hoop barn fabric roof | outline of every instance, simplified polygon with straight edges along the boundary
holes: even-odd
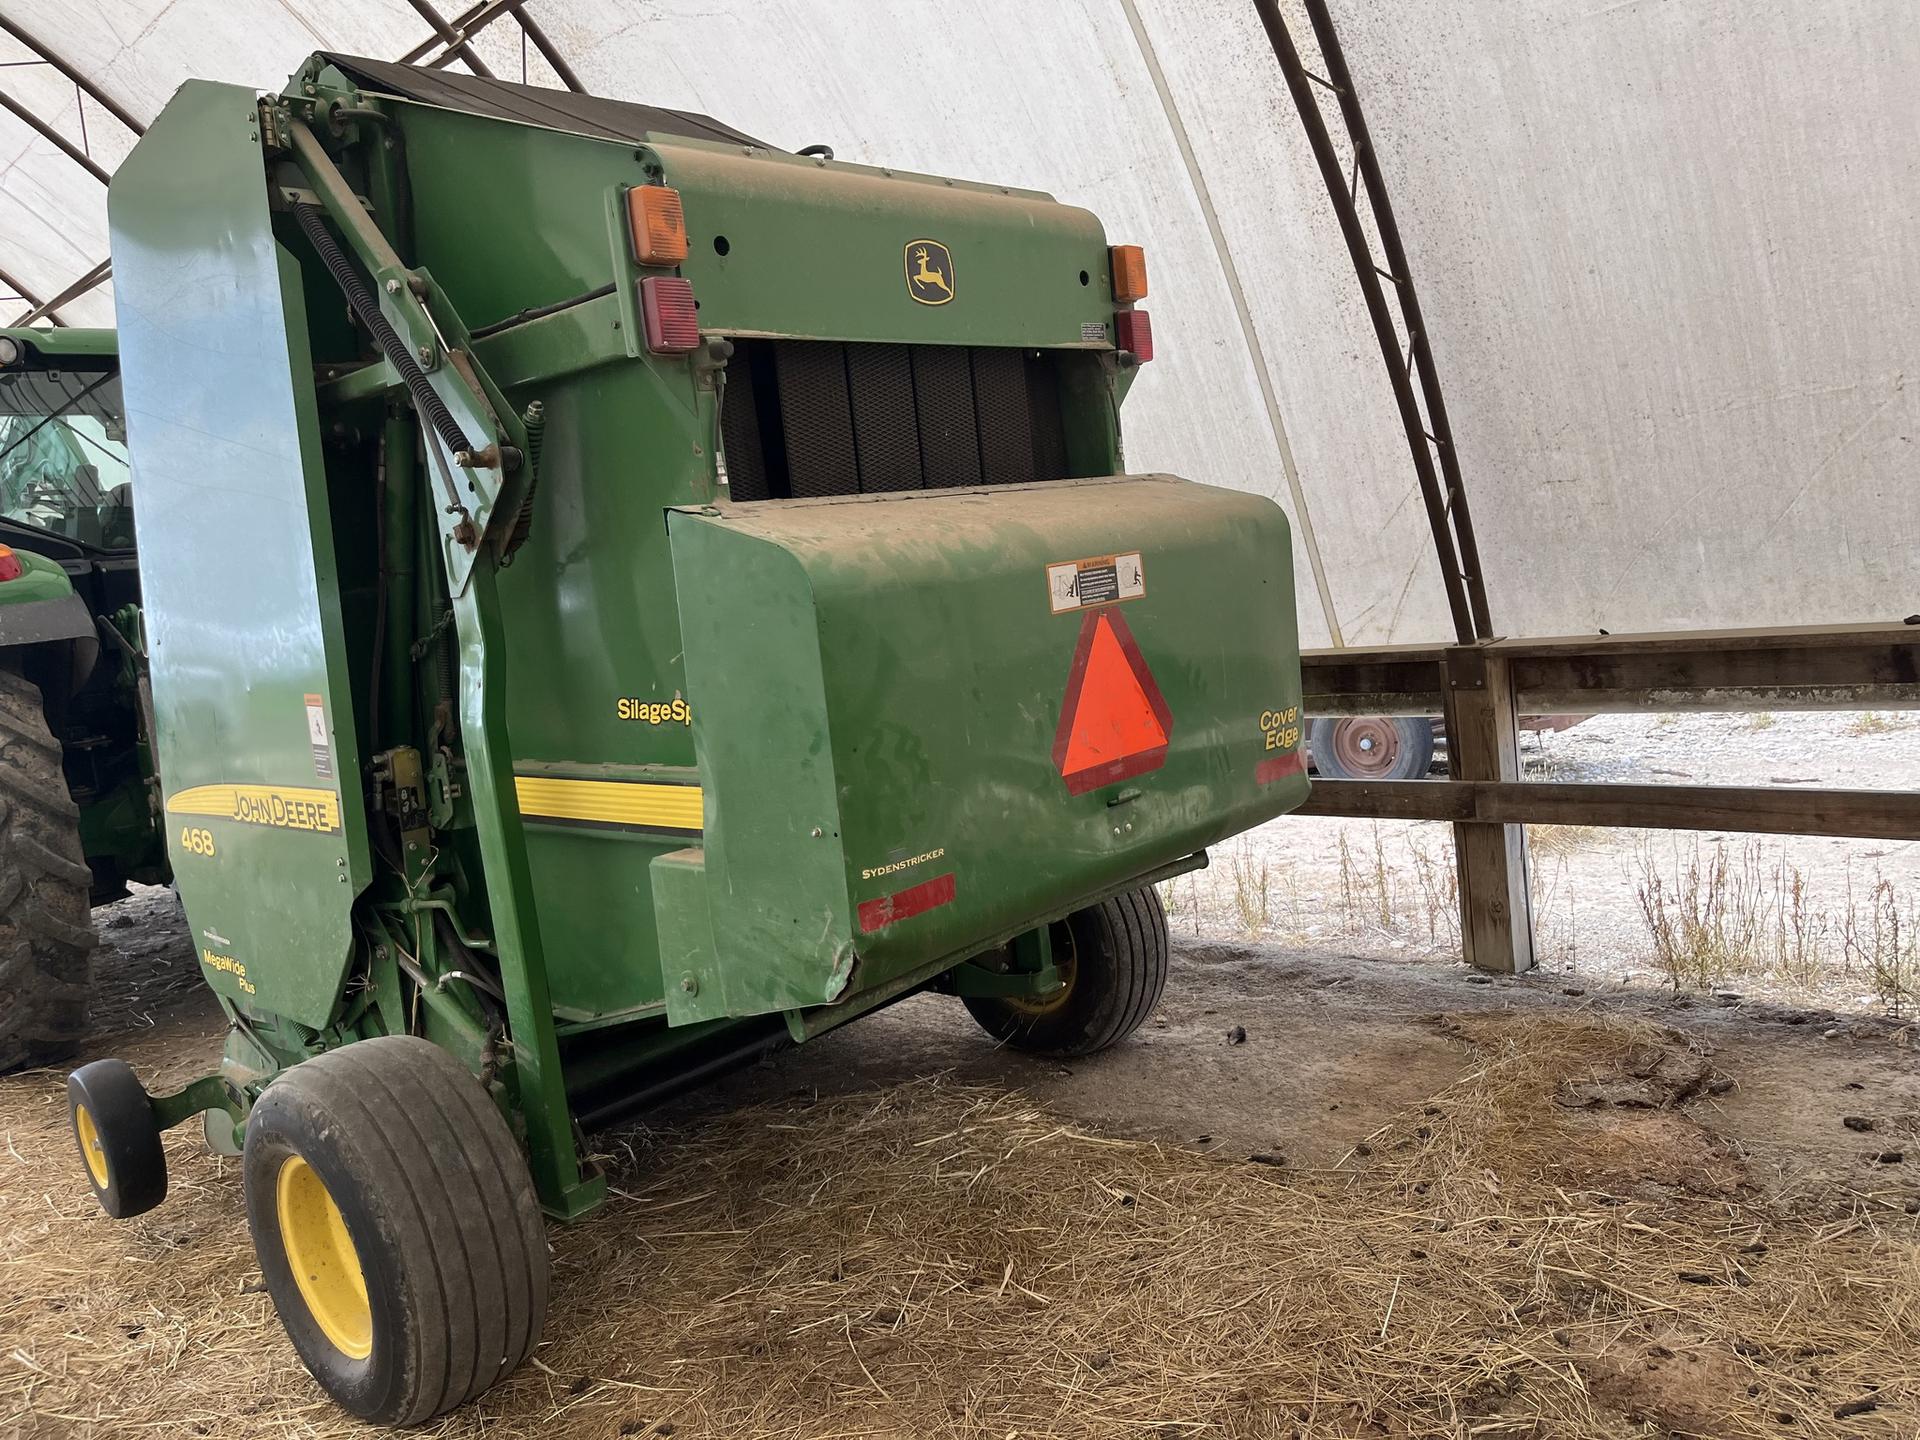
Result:
[[[1451,413],[1499,630],[1535,634],[1889,619],[1911,611],[1920,560],[1920,182],[1920,7],[1906,0],[1585,3],[1576,0],[1330,0],[1393,194]],[[104,181],[146,123],[189,76],[274,89],[313,51],[364,57],[371,73],[404,58],[440,68],[398,79],[457,98],[475,72],[530,86],[513,103],[619,130],[636,115],[569,92],[583,90],[789,150],[825,141],[840,158],[1042,189],[1100,213],[1114,239],[1146,245],[1158,353],[1128,402],[1128,464],[1273,495],[1294,519],[1296,590],[1307,644],[1441,639],[1449,629],[1423,510],[1371,328],[1337,227],[1250,2],[1228,0],[463,0],[0,0],[0,297],[0,319],[13,323],[107,261]],[[60,300],[56,318],[74,326],[113,323],[111,281]],[[1310,66],[1317,60],[1299,0],[1281,0]]]

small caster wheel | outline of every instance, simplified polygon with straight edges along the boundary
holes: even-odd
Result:
[[[143,1214],[159,1205],[167,1193],[167,1176],[163,1146],[149,1096],[129,1064],[112,1058],[91,1062],[68,1075],[70,1119],[88,1179],[100,1204],[110,1217],[124,1219]]]

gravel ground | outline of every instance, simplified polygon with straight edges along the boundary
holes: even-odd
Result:
[[[1599,985],[1731,991],[1763,1000],[1910,1016],[1920,1010],[1920,839],[1899,842],[1675,831],[1542,827],[1530,831],[1540,965],[1547,971]],[[1371,958],[1458,956],[1450,827],[1440,823],[1283,818],[1217,848],[1211,868],[1164,887],[1176,930],[1198,938],[1271,940]],[[1596,716],[1568,731],[1522,737],[1529,777],[1577,781],[1920,789],[1920,717],[1892,711],[1727,715]]]

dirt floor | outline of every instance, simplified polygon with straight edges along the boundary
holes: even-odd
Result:
[[[1488,980],[1447,962],[1367,959],[1272,944],[1182,940],[1163,1010],[1137,1038],[1103,1057],[1064,1065],[997,1050],[952,1001],[924,996],[740,1074],[634,1129],[598,1138],[614,1191],[603,1213],[554,1235],[554,1305],[537,1358],[495,1394],[426,1433],[496,1437],[1353,1436],[1913,1436],[1920,1433],[1920,1059],[1912,1032],[1886,1020],[1536,979]],[[0,1440],[117,1436],[310,1437],[361,1433],[313,1390],[258,1286],[236,1169],[184,1132],[170,1136],[171,1197],[153,1214],[119,1225],[102,1217],[79,1180],[57,1073],[0,1079]],[[116,979],[95,1052],[125,1055],[157,1086],[187,1078],[217,1052],[216,1014],[181,961],[188,939],[161,891],[104,916]]]

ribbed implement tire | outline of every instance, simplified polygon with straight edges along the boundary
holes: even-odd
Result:
[[[0,1073],[59,1060],[69,1054],[85,1031],[97,940],[90,912],[91,875],[80,840],[78,808],[69,793],[63,771],[61,747],[46,723],[40,689],[20,675],[0,670]]]
[[[334,1400],[360,1418],[392,1427],[418,1424],[475,1398],[512,1372],[530,1353],[542,1332],[548,1297],[549,1253],[528,1167],[501,1114],[476,1079],[440,1047],[412,1036],[365,1040],[299,1063],[268,1086],[248,1119],[243,1167],[249,1225],[268,1291],[304,1364]],[[328,1338],[293,1273],[282,1228],[282,1168],[296,1157],[318,1175],[344,1223],[365,1289],[371,1325],[369,1353],[354,1359]]]
[[[1052,927],[1050,935],[1056,966],[1071,954],[1071,978],[1065,991],[1040,1008],[997,997],[969,997],[964,1001],[970,1013],[990,1034],[1016,1048],[1067,1057],[1090,1055],[1120,1042],[1147,1021],[1164,993],[1169,964],[1169,938],[1165,911],[1153,886],[1142,886],[1075,912]]]

